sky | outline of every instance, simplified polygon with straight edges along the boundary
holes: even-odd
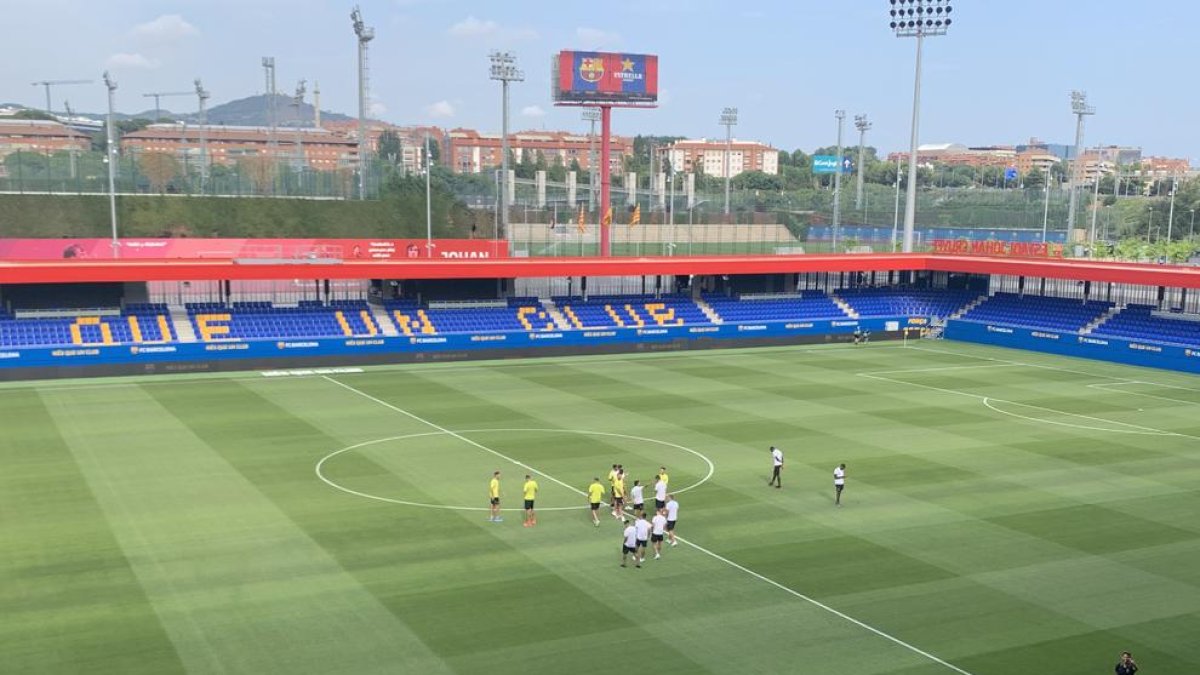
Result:
[[[657,109],[617,111],[613,133],[724,137],[718,118],[724,106],[739,108],[738,138],[763,141],[788,151],[836,144],[835,109],[846,110],[846,145],[858,142],[852,117],[863,113],[873,122],[866,141],[885,152],[907,149],[910,131],[916,40],[896,38],[889,29],[887,0],[360,0],[363,17],[377,32],[370,48],[371,105],[374,116],[395,123],[500,130],[500,84],[487,79],[490,49],[515,52],[526,79],[511,88],[511,129],[586,129],[577,108],[555,108],[550,99],[550,57],[561,49],[598,49],[660,55],[660,101]],[[950,34],[925,40],[921,143],[1018,144],[1033,138],[1071,144],[1076,130],[1068,93],[1085,90],[1097,113],[1087,121],[1085,144],[1141,145],[1148,154],[1187,158],[1200,165],[1200,87],[1195,87],[1195,27],[1200,24],[1200,4],[1194,0],[1004,0],[956,0]],[[357,114],[356,43],[349,15],[353,2],[317,0],[0,0],[6,24],[0,67],[0,101],[44,107],[44,89],[29,84],[36,80],[93,79],[96,84],[55,88],[52,105],[60,111],[65,97],[75,110],[103,111],[106,100],[100,74],[107,68],[118,83],[117,110],[130,113],[154,108],[147,91],[190,91],[197,76],[212,94],[211,105],[264,92],[263,55],[276,58],[278,90],[290,94],[299,79],[320,83],[322,109]],[[164,98],[163,108],[192,111],[195,97]]]

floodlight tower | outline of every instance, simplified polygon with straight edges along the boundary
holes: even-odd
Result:
[[[913,109],[908,170],[908,178],[902,252],[912,252],[914,243],[919,125],[922,55],[924,38],[945,35],[951,23],[952,8],[950,0],[890,0],[890,27],[898,37],[915,37],[917,41]]]
[[[103,74],[103,80],[107,89],[107,95],[108,109],[106,123],[106,155],[105,160],[108,166],[108,181],[110,209],[111,239],[112,254],[114,258],[119,257],[119,244],[117,232],[117,219],[115,199],[115,166],[117,158],[117,151],[114,135],[114,93],[117,87],[116,81],[110,78],[109,74],[106,70]]]
[[[509,52],[492,51],[489,56],[491,62],[490,71],[490,79],[500,81],[502,85],[502,127],[501,134],[502,148],[500,188],[500,207],[501,215],[500,222],[504,229],[505,236],[509,236],[509,200],[512,196],[508,194],[509,151],[508,134],[509,100],[509,83],[524,81],[524,73],[516,67],[516,56]]]
[[[275,97],[276,93],[275,62],[274,57],[263,57],[261,61],[265,77],[266,110],[268,131],[268,150],[267,154],[268,160],[273,165],[278,158],[278,152],[276,138],[276,131],[277,121]]]
[[[839,242],[840,222],[841,179],[844,172],[843,159],[843,131],[846,114],[844,110],[835,110],[835,116],[837,123],[836,170],[834,176],[833,208],[832,221],[832,244],[833,252],[837,252]]]
[[[590,122],[588,157],[589,169],[589,189],[588,208],[589,212],[594,212],[595,208],[595,200],[596,160],[594,150],[595,126],[597,122],[601,120],[601,113],[599,108],[590,107],[584,109],[582,113],[582,119],[586,121]]]
[[[198,100],[198,120],[200,151],[200,165],[201,193],[204,194],[208,175],[207,126],[207,101],[211,94],[204,89],[200,78],[196,78],[194,82],[196,95]]]
[[[296,168],[299,170],[303,168],[305,164],[302,135],[303,122],[302,117],[302,109],[304,102],[304,98],[306,91],[306,80],[302,79],[298,81],[291,104],[294,109],[293,118],[296,127],[295,132],[295,146],[297,155],[296,162]]]
[[[736,125],[738,120],[738,110],[734,107],[727,107],[722,110],[719,123],[726,127],[726,147],[724,157],[725,191],[724,200],[724,213],[727,217],[730,213],[731,158],[731,128]]]
[[[359,194],[360,201],[365,199],[365,190],[368,148],[366,141],[366,122],[368,90],[368,44],[375,36],[374,28],[365,25],[360,8],[356,5],[351,14],[354,31],[357,37],[358,53],[358,82],[359,104],[358,136]]]
[[[1070,237],[1076,223],[1077,193],[1080,175],[1081,159],[1080,153],[1083,141],[1084,127],[1084,117],[1095,114],[1095,108],[1088,105],[1086,93],[1081,91],[1071,91],[1072,112],[1077,116],[1077,125],[1074,149],[1074,155],[1071,167],[1070,182],[1069,186],[1070,192],[1067,228],[1068,237]]]
[[[856,199],[855,206],[856,210],[863,210],[864,182],[864,171],[865,167],[864,160],[865,136],[866,132],[872,128],[872,124],[868,120],[867,116],[865,115],[856,115],[854,119],[855,126],[860,134],[858,149],[857,170]]]

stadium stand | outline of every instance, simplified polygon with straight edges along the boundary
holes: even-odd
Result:
[[[805,290],[798,294],[784,297],[742,298],[720,295],[705,295],[704,300],[724,322],[802,320],[843,319],[849,318],[848,314],[832,299],[822,291]]]
[[[0,311],[0,346],[7,347],[36,346],[63,346],[164,343],[177,339],[171,327],[166,304],[130,304],[125,309],[70,310],[54,316],[37,316],[48,312],[37,312],[20,318],[8,311]]]
[[[1121,311],[1098,326],[1091,334],[1097,337],[1112,337],[1162,343],[1188,347],[1200,347],[1200,315],[1178,315],[1173,317],[1161,312],[1155,313],[1155,306],[1131,304]]]
[[[961,318],[965,320],[1031,328],[1072,332],[1079,332],[1112,308],[1114,304],[1109,302],[1045,296],[1019,295],[1012,293],[997,293],[988,299],[964,314]]]
[[[836,290],[835,295],[847,303],[861,317],[926,316],[941,318],[948,317],[978,298],[982,294],[972,291],[962,291],[939,289],[871,288],[847,288]]]
[[[595,328],[630,327],[637,328],[659,326],[704,325],[713,323],[689,296],[677,295],[664,295],[658,298],[644,295],[595,295],[584,299],[578,296],[557,296],[551,299],[559,307],[571,326],[576,329]]]
[[[187,303],[186,308],[197,335],[203,341],[320,337],[366,337],[378,335],[380,331],[373,318],[366,301],[334,301],[327,305],[319,301],[301,301],[296,307],[275,307],[269,302],[235,302],[228,306],[223,303]]]

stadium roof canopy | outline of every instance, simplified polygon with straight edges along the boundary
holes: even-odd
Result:
[[[352,260],[283,261],[190,259],[150,260],[114,260],[80,259],[53,261],[11,261],[0,263],[0,284],[165,281],[302,279],[443,279],[593,276],[732,275],[838,272],[937,271],[958,273],[997,274],[1200,289],[1200,268],[1192,267],[1063,259],[1041,259],[923,254],[867,254],[855,255],[741,256],[564,258],[412,259],[382,261]]]

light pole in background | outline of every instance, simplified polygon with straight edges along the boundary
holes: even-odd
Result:
[[[952,10],[950,0],[890,0],[890,26],[898,37],[915,37],[917,42],[912,124],[910,143],[908,177],[902,252],[912,252],[914,240],[917,180],[917,163],[923,41],[925,37],[945,35],[951,23],[950,17]]]
[[[1189,239],[1195,236],[1194,235],[1195,213],[1195,209],[1190,209],[1189,211],[1191,215],[1191,220],[1189,228]]]
[[[356,5],[351,14],[354,31],[357,39],[358,57],[358,104],[359,104],[357,149],[359,174],[358,187],[360,200],[365,200],[366,173],[368,168],[367,156],[368,152],[365,124],[367,114],[368,86],[368,43],[375,38],[375,32],[373,27],[366,26],[359,8]],[[271,90],[266,93],[273,99],[275,91]]]
[[[106,70],[103,74],[103,80],[107,89],[106,149],[106,158],[108,173],[108,185],[110,208],[111,240],[112,253],[114,258],[120,257],[117,224],[117,218],[115,196],[115,175],[117,155],[114,130],[114,93],[118,84],[112,79]]]
[[[866,114],[862,115],[856,115],[854,119],[856,129],[858,130],[860,135],[858,148],[857,167],[856,195],[855,206],[856,210],[863,210],[864,176],[865,165],[864,160],[865,133],[873,127],[868,120]]]
[[[1086,92],[1071,91],[1072,111],[1077,117],[1077,125],[1073,158],[1069,180],[1069,207],[1067,227],[1067,233],[1069,237],[1075,228],[1079,180],[1082,162],[1080,153],[1083,140],[1085,116],[1095,114],[1095,108],[1087,104]]]
[[[723,109],[720,118],[720,123],[726,127],[726,148],[724,158],[725,189],[724,210],[724,214],[729,217],[730,211],[731,160],[731,128],[737,124],[738,109],[733,107],[728,107]]]
[[[1177,175],[1173,174],[1170,195],[1170,202],[1167,232],[1167,239],[1169,243],[1172,239],[1173,231],[1173,225],[1175,206],[1175,199],[1178,185],[1177,182]]]
[[[509,204],[511,197],[509,193],[509,153],[508,130],[509,104],[509,82],[523,81],[524,73],[516,67],[516,56],[509,52],[492,51],[489,56],[491,61],[490,78],[502,82],[502,154],[500,188],[500,201],[501,215],[500,222],[506,236],[510,236],[509,229]]]
[[[595,208],[596,159],[594,150],[595,130],[595,125],[601,118],[601,111],[597,108],[592,107],[590,108],[585,108],[582,113],[582,119],[590,123],[588,155],[589,171],[588,209],[589,213],[594,212]]]
[[[843,132],[845,116],[845,110],[835,110],[835,117],[837,121],[837,142],[836,159],[837,165],[834,177],[833,208],[832,221],[832,252],[837,253],[839,243],[840,209],[841,177],[844,171],[843,161]]]
[[[432,226],[431,191],[431,175],[432,165],[430,147],[430,134],[428,129],[426,129],[424,147],[425,182],[426,202],[427,257],[433,257]]]

